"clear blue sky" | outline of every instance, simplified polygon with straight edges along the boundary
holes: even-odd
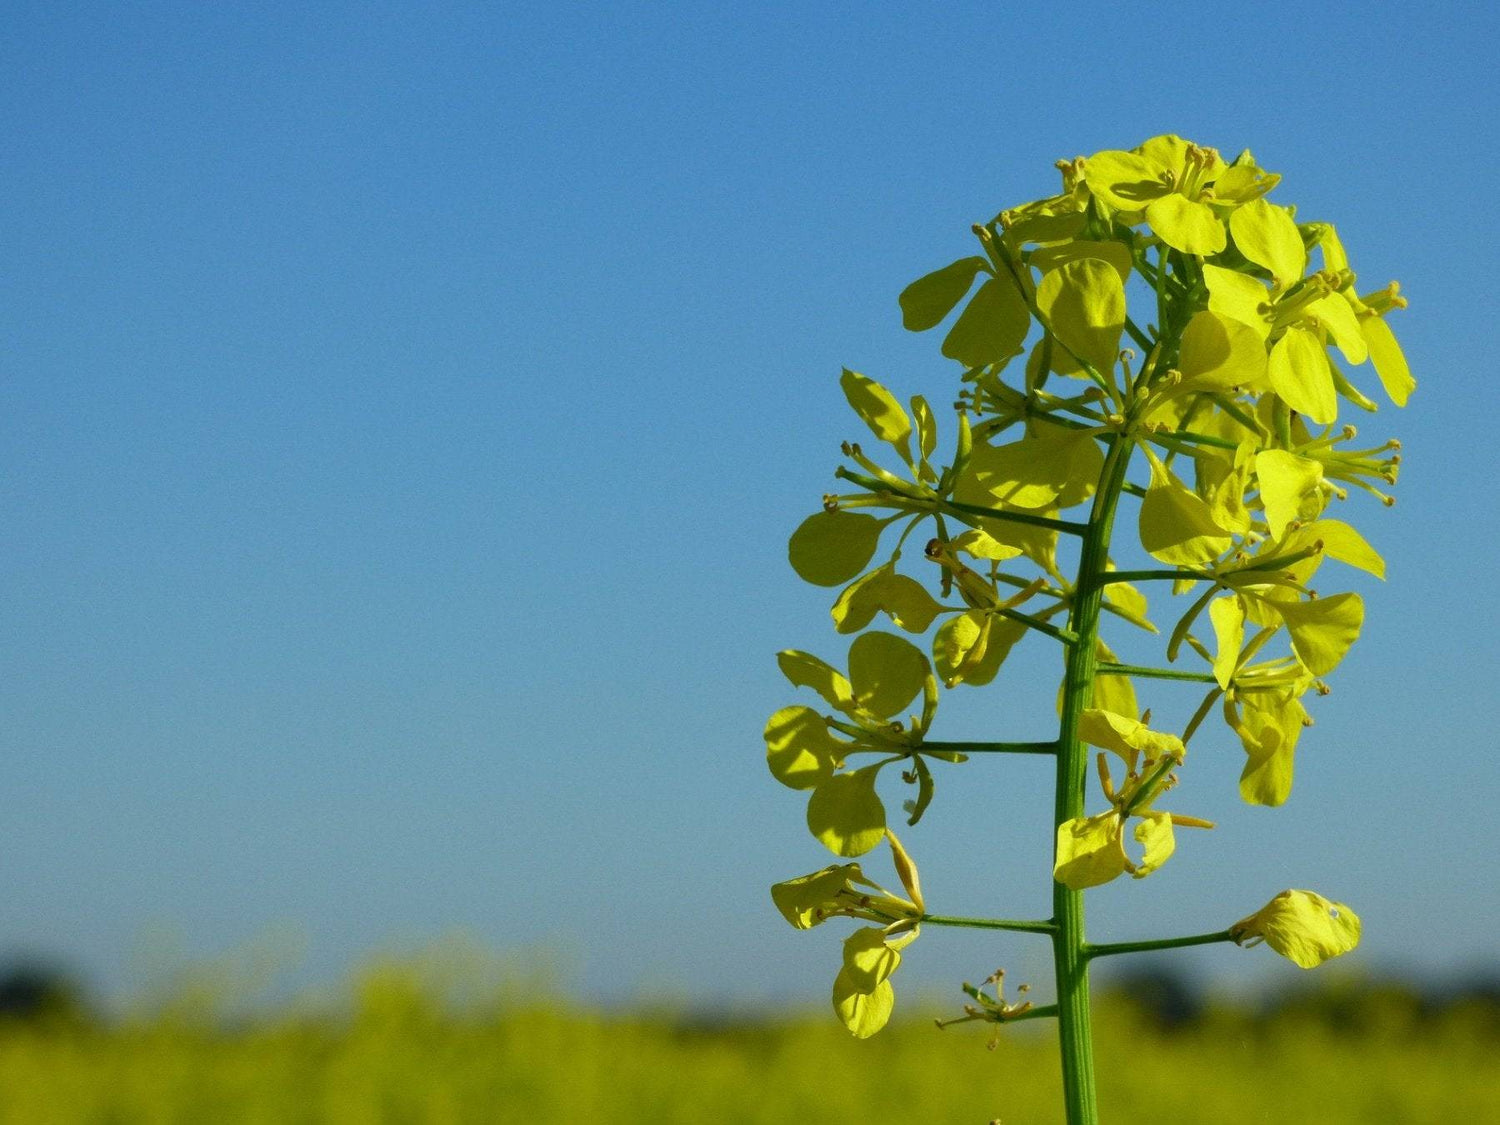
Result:
[[[1275,812],[1237,805],[1238,747],[1224,734],[1198,754],[1197,811],[1224,821],[1148,881],[1098,893],[1090,922],[1099,939],[1219,928],[1288,885],[1321,888],[1364,914],[1363,967],[1445,973],[1492,962],[1500,916],[1495,879],[1496,390],[1494,9],[1487,5],[839,5],[81,4],[11,4],[0,59],[8,170],[0,200],[0,902],[0,953],[53,952],[108,991],[131,986],[131,951],[153,927],[175,926],[189,955],[214,954],[285,922],[307,933],[306,977],[325,979],[370,950],[465,928],[496,947],[559,949],[575,992],[619,998],[662,989],[698,1002],[790,996],[821,1004],[839,955],[834,934],[795,934],[771,911],[766,886],[828,862],[802,826],[801,802],[766,774],[759,731],[768,712],[793,700],[771,658],[783,646],[840,656],[823,592],[801,585],[785,564],[785,537],[828,487],[840,439],[857,434],[835,382],[842,363],[943,402],[957,373],[932,339],[902,333],[895,296],[911,278],[970,251],[968,224],[1056,188],[1052,161],[1173,131],[1232,152],[1246,146],[1286,177],[1276,197],[1338,224],[1363,283],[1400,278],[1413,306],[1395,322],[1421,386],[1410,407],[1362,423],[1407,443],[1399,506],[1359,517],[1391,565],[1388,584],[1366,583],[1367,627],[1303,745],[1292,802]],[[955,913],[1045,913],[1050,779],[1030,763],[976,762],[945,788],[914,838],[933,898]],[[954,706],[947,735],[1042,736],[1056,671],[1040,646],[993,689]],[[1034,941],[931,934],[908,954],[907,982],[945,988],[1004,964],[1042,974]],[[1259,980],[1295,973],[1266,952],[1214,948],[1183,956],[1204,973]]]

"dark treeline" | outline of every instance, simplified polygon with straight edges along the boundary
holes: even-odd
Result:
[[[1196,1031],[1207,1023],[1237,1022],[1268,1026],[1288,1020],[1321,1025],[1331,1031],[1361,1035],[1384,1030],[1399,1033],[1461,1017],[1470,1031],[1500,1039],[1500,973],[1476,973],[1439,982],[1379,977],[1317,979],[1292,983],[1252,1000],[1226,1000],[1201,988],[1193,980],[1168,968],[1152,967],[1113,977],[1101,992],[1105,1002],[1124,1002],[1134,1006],[1165,1031]]]
[[[1460,1019],[1467,1033],[1500,1040],[1500,972],[1474,973],[1440,982],[1390,977],[1337,978],[1297,981],[1252,999],[1226,998],[1166,966],[1150,966],[1110,977],[1099,989],[1098,1003],[1129,1008],[1163,1033],[1266,1029],[1288,1020],[1354,1036],[1419,1034],[1424,1028]],[[84,988],[67,973],[39,961],[0,966],[0,1031],[6,1025],[100,1026],[106,1022]],[[706,1017],[661,1013],[683,1033],[708,1033],[765,1021],[747,1015]]]

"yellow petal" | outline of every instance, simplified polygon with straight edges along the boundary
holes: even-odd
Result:
[[[1006,505],[1035,511],[1079,504],[1091,494],[1102,469],[1103,454],[1095,439],[1086,432],[1045,425],[1034,435],[1002,446],[975,445],[963,476],[956,486],[954,496],[959,502],[989,506]]]
[[[1272,311],[1268,291],[1260,280],[1237,271],[1206,263],[1202,266],[1204,279],[1209,291],[1209,310],[1251,326],[1263,340],[1270,334]]]
[[[889,978],[899,966],[901,958],[900,953],[887,944],[884,929],[877,926],[858,929],[847,937],[843,946],[844,970],[848,975],[848,984],[854,990],[867,993],[873,992],[878,985]]]
[[[1158,757],[1168,754],[1179,753],[1184,749],[1181,740],[1173,735],[1154,731],[1134,718],[1095,707],[1085,709],[1080,716],[1078,731],[1079,737],[1084,742],[1116,753],[1133,769],[1142,754],[1148,757]]]
[[[1327,355],[1323,344],[1312,331],[1295,326],[1288,329],[1271,350],[1268,371],[1270,386],[1289,407],[1321,425],[1334,422],[1337,417],[1337,397]]]
[[[865,1039],[877,1034],[888,1023],[894,1004],[894,992],[888,980],[883,981],[869,993],[862,992],[842,969],[835,980],[832,1000],[838,1017],[856,1038]]]
[[[1266,519],[1273,539],[1281,540],[1289,523],[1295,520],[1314,520],[1324,507],[1320,485],[1323,478],[1322,465],[1317,461],[1302,457],[1284,450],[1267,450],[1255,455],[1255,468]]]
[[[1318,519],[1309,522],[1289,534],[1276,545],[1275,554],[1289,554],[1304,550],[1320,542],[1323,546],[1322,556],[1315,556],[1304,563],[1293,565],[1300,575],[1311,575],[1320,557],[1326,556],[1363,570],[1381,579],[1385,578],[1385,561],[1352,526],[1334,519]]]
[[[1203,310],[1193,316],[1183,333],[1178,363],[1183,379],[1173,393],[1178,394],[1194,391],[1224,390],[1229,388],[1264,389],[1267,373],[1267,355],[1262,334],[1253,327],[1211,310]]]
[[[1128,280],[1133,264],[1131,249],[1126,243],[1114,241],[1071,240],[1067,242],[1041,247],[1032,252],[1029,261],[1032,266],[1045,273],[1068,262],[1084,258],[1093,258],[1103,260],[1113,267],[1119,275],[1122,283]]]
[[[1363,619],[1363,604],[1359,594],[1347,592],[1300,602],[1275,602],[1275,607],[1285,621],[1291,637],[1292,648],[1303,665],[1316,676],[1326,675],[1336,667],[1358,637]]]
[[[1308,720],[1307,712],[1293,690],[1244,692],[1238,715],[1231,725],[1240,738],[1248,758],[1239,782],[1240,795],[1248,804],[1276,807],[1284,803],[1291,792],[1294,774],[1294,755],[1302,731]]]
[[[1175,851],[1175,840],[1171,815],[1165,812],[1146,811],[1134,828],[1134,838],[1144,846],[1144,855],[1132,873],[1134,878],[1143,878],[1159,868]]]
[[[861,634],[851,645],[848,658],[849,682],[858,705],[879,718],[891,718],[912,702],[921,691],[931,667],[922,651],[908,641],[894,634],[876,631]]]
[[[1123,847],[1121,819],[1116,810],[1112,809],[1093,817],[1069,820],[1058,827],[1056,843],[1055,879],[1072,889],[1078,890],[1107,883],[1126,870],[1128,859]]]
[[[1340,294],[1336,293],[1321,297],[1307,306],[1307,311],[1317,317],[1318,321],[1332,338],[1346,360],[1352,364],[1363,363],[1368,356],[1368,348],[1357,315],[1348,300]]]
[[[788,557],[793,568],[804,581],[821,586],[836,586],[851,579],[867,565],[877,548],[884,523],[875,517],[856,512],[840,510],[824,510],[809,516],[794,532],[788,544]]]
[[[1379,378],[1387,394],[1396,406],[1403,408],[1416,385],[1401,348],[1389,326],[1380,317],[1360,318],[1360,327]]]
[[[1113,369],[1119,355],[1121,334],[1126,320],[1126,300],[1120,275],[1111,265],[1097,258],[1088,257],[1068,262],[1047,273],[1037,287],[1037,306],[1059,342],[1072,354],[1101,372]]]
[[[934,327],[946,317],[969,290],[977,273],[988,268],[987,260],[977,256],[962,259],[922,277],[907,287],[899,297],[904,327],[912,331],[923,331]]]
[[[814,789],[807,808],[807,823],[811,834],[837,855],[847,857],[862,855],[877,846],[885,834],[886,820],[885,809],[875,790],[876,767],[868,767],[854,772],[836,774],[822,782]]]
[[[1360,937],[1361,924],[1356,914],[1344,904],[1331,901],[1313,892],[1302,890],[1288,890],[1282,892],[1260,910],[1230,927],[1230,934],[1241,944],[1261,937],[1274,950],[1306,970],[1356,948]]]
[[[1280,292],[1302,278],[1307,262],[1306,251],[1295,223],[1286,209],[1270,203],[1262,197],[1239,207],[1230,216],[1230,231],[1240,252],[1252,262],[1265,268],[1272,274],[1274,288]]]
[[[1223,224],[1209,205],[1173,193],[1151,201],[1146,206],[1146,217],[1152,228],[1169,246],[1184,253],[1200,256],[1214,255],[1224,250],[1227,240]]]
[[[1139,532],[1143,549],[1159,560],[1173,565],[1194,566],[1210,561],[1227,550],[1232,541],[1231,535],[1215,521],[1210,505],[1175,478],[1148,449],[1147,454],[1152,463],[1151,483],[1141,503],[1139,518]]]
[[[1116,150],[1108,150],[1094,154],[1085,161],[1084,178],[1090,192],[1113,209],[1128,212],[1141,210],[1145,204],[1171,190],[1163,179],[1164,167],[1138,154]]]
[[[836,908],[836,895],[849,884],[851,877],[862,881],[863,877],[858,864],[829,865],[817,872],[773,885],[771,891],[774,904],[787,920],[797,929],[810,929],[825,920],[827,913]]]
[[[1213,599],[1209,606],[1209,615],[1216,636],[1217,652],[1213,665],[1213,672],[1220,687],[1227,689],[1237,664],[1244,640],[1245,609],[1240,597],[1232,596]]]
[[[770,717],[764,731],[769,769],[774,777],[783,784],[794,789],[812,789],[832,775],[849,745],[833,736],[822,716],[809,707],[794,706],[779,710]]]
[[[992,278],[981,286],[945,337],[941,353],[970,367],[1007,361],[1020,351],[1030,326],[1030,310],[1012,279]]]

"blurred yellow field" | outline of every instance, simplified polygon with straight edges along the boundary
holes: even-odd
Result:
[[[558,1004],[507,1004],[455,1014],[416,973],[387,968],[362,978],[351,1010],[341,1018],[287,1013],[230,1027],[179,1011],[103,1028],[78,1019],[9,1024],[0,1034],[0,1122],[330,1122],[703,1123],[1005,1122],[1012,1125],[1060,1120],[1057,1062],[1049,1027],[1037,1024],[1007,1028],[992,1052],[986,1030],[970,1027],[938,1032],[929,1021],[908,1018],[866,1043],[851,1039],[830,1014],[708,1027],[661,1016],[591,1013]],[[1363,991],[1344,997],[1322,995],[1265,1017],[1214,1007],[1176,1032],[1163,1031],[1161,1019],[1119,994],[1098,1003],[1100,1092],[1107,1122],[1478,1123],[1500,1121],[1500,1038],[1494,1005],[1475,1001],[1424,1014],[1409,994]]]

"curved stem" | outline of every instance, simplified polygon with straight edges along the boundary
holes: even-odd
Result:
[[[1088,755],[1077,734],[1081,713],[1091,704],[1095,677],[1098,671],[1097,642],[1113,519],[1133,446],[1129,439],[1121,435],[1112,440],[1083,540],[1074,598],[1068,625],[1077,640],[1067,651],[1063,703],[1058,744],[1054,828],[1083,815]],[[1093,1066],[1083,894],[1053,880],[1053,899],[1056,928],[1052,935],[1058,1004],[1059,1035],[1066,1114],[1069,1125],[1096,1125],[1098,1118]]]

